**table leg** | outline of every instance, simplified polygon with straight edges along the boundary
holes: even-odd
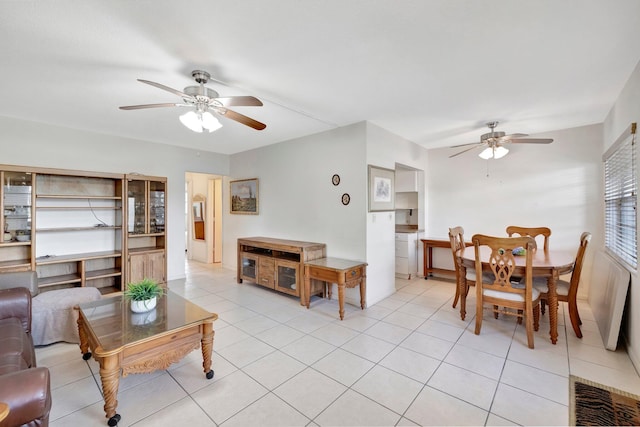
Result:
[[[304,289],[303,287],[304,295],[304,299],[307,310],[310,306],[310,291],[311,287],[310,270],[308,266],[305,266],[305,270]]]
[[[117,396],[119,386],[120,368],[118,361],[119,361],[119,355],[118,353],[99,358],[100,370],[100,374],[104,399],[105,402],[104,409],[106,416],[109,420],[108,423],[111,427],[116,425],[121,417],[116,413],[117,403],[118,405]]]
[[[431,275],[432,277],[432,273],[430,271],[432,267],[433,263],[432,250],[433,249],[432,246],[428,246],[427,253],[428,251],[428,268],[425,270],[429,272],[425,274],[425,279],[427,279],[427,275]]]
[[[423,274],[426,281],[428,279],[427,268],[428,270],[427,259],[427,252],[428,248],[426,242],[423,242]]]
[[[557,343],[558,334],[557,330],[558,314],[558,310],[559,306],[557,296],[557,291],[556,286],[559,274],[555,270],[552,275],[548,280],[548,301],[549,309],[548,307],[550,322],[550,337],[553,344]]]
[[[91,354],[89,351],[89,347],[88,338],[86,332],[84,328],[84,323],[83,316],[79,314],[77,322],[78,327],[79,339],[80,343],[79,344],[82,355],[84,360],[88,360],[91,356]]]
[[[344,316],[344,302],[345,284],[343,280],[342,283],[337,283],[338,289],[339,310],[340,319],[343,320]]]
[[[215,332],[213,329],[213,322],[205,322],[203,325],[203,334],[201,340],[201,346],[203,358],[203,369],[206,375],[207,379],[212,379],[214,375],[214,372],[211,368],[212,361],[212,357],[213,341]]]
[[[364,276],[361,278],[360,289],[360,295],[361,309],[365,309],[366,305],[366,275],[362,275]]]

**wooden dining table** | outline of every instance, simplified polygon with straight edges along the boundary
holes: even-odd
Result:
[[[533,253],[532,262],[532,271],[533,277],[545,277],[548,281],[548,299],[550,326],[550,337],[553,344],[557,343],[558,332],[557,331],[558,301],[557,297],[556,286],[559,276],[571,272],[574,266],[575,258],[575,251],[565,250],[551,250],[538,250]],[[460,257],[463,268],[475,268],[475,246],[470,246],[460,251]],[[491,271],[488,263],[491,251],[490,247],[484,246],[480,246],[480,255],[483,266],[483,271]],[[522,256],[515,256],[516,268],[514,272],[514,276],[525,276],[525,269],[526,257]],[[460,289],[462,296],[466,290]],[[459,282],[458,286],[463,286]]]

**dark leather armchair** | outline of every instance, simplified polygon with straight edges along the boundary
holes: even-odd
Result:
[[[6,419],[0,422],[0,427],[15,427],[25,425],[31,427],[41,426],[46,427],[49,423],[49,415],[51,407],[51,396],[49,370],[43,367],[36,367],[36,361],[33,343],[31,336],[31,295],[28,289],[23,287],[0,290],[0,401],[8,404],[10,411]]]

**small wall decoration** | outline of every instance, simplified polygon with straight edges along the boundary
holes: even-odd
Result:
[[[347,205],[350,203],[350,195],[348,193],[344,193],[341,198],[342,204],[346,206]]]
[[[395,191],[394,187],[395,175],[395,171],[390,169],[381,168],[376,166],[368,165],[369,183],[369,192],[368,196],[369,200],[369,212],[382,211],[389,211],[394,210],[395,200]]]
[[[334,186],[338,186],[340,183],[340,176],[338,174],[334,174],[332,177],[332,182]]]
[[[258,214],[258,181],[257,177],[252,179],[249,179],[230,181],[230,214]]]

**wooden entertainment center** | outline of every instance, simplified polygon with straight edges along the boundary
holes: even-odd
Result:
[[[40,291],[73,287],[96,287],[104,294],[122,291],[128,283],[147,277],[166,283],[166,178],[146,176],[7,165],[0,165],[0,230],[2,234],[0,241],[0,272],[17,271],[37,271]]]
[[[306,305],[307,296],[304,291],[304,262],[326,257],[326,245],[321,243],[305,242],[262,237],[238,238],[237,245],[237,282],[241,283],[246,280],[274,290],[299,297],[301,305]],[[324,291],[324,282],[313,280],[310,289],[310,296]]]

